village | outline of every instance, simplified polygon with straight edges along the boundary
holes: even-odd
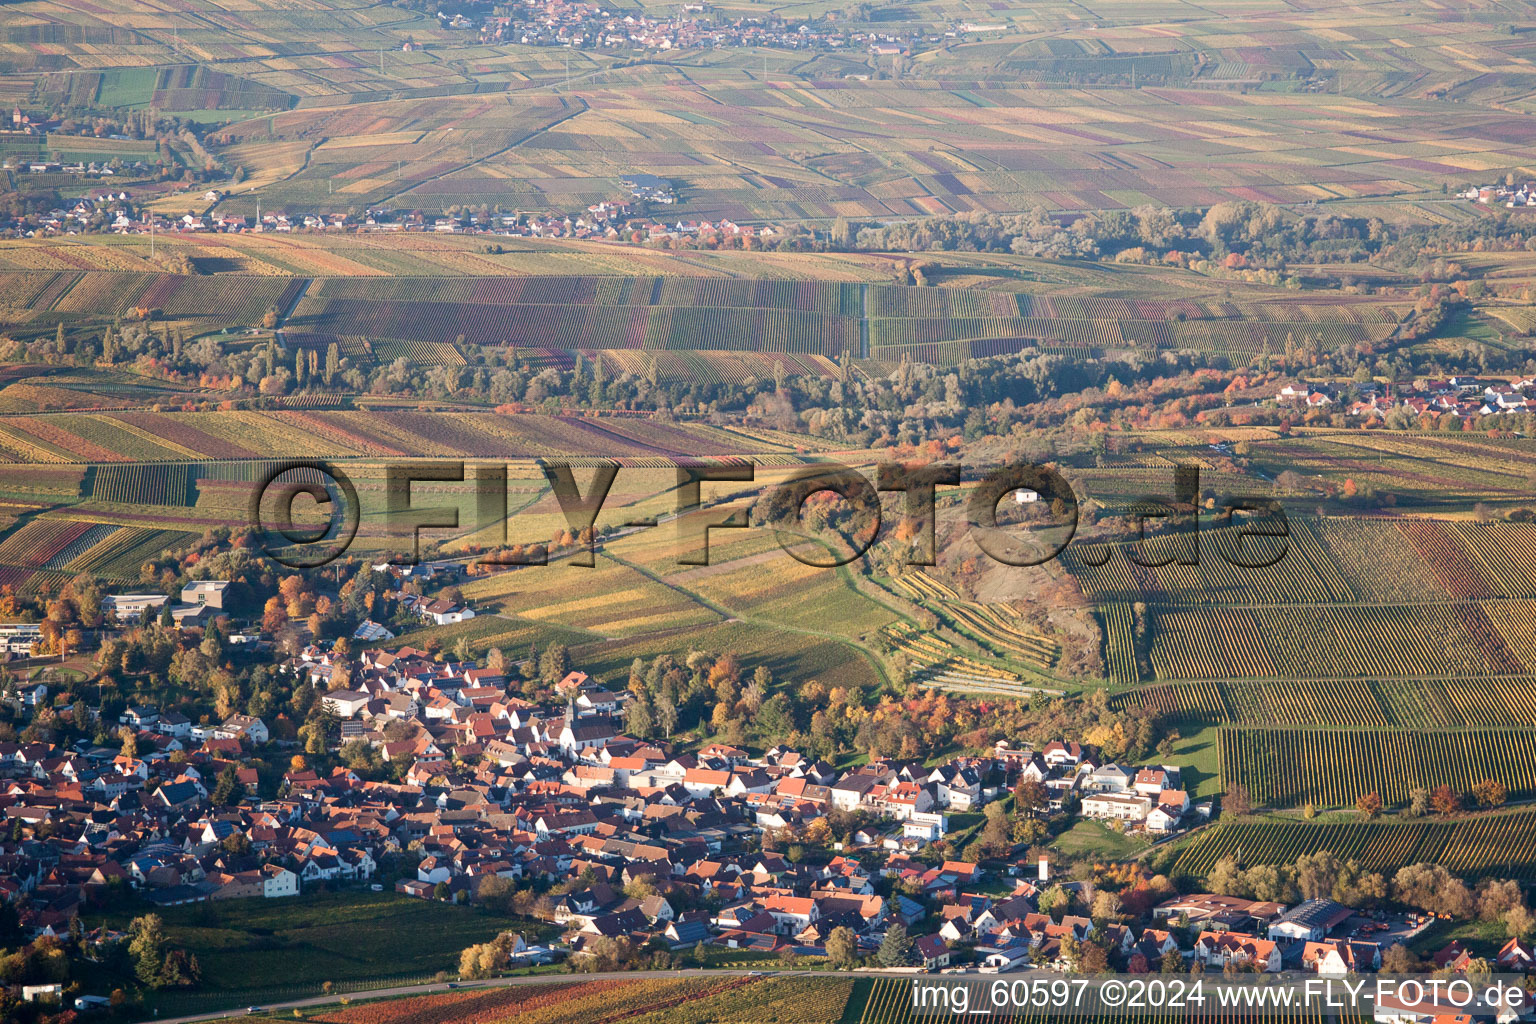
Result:
[[[487,209],[430,213],[419,211],[367,210],[361,214],[272,212],[250,215],[217,212],[216,205],[229,196],[216,188],[188,196],[214,208],[214,212],[167,216],[137,206],[127,188],[98,188],[83,195],[70,206],[54,208],[37,215],[0,220],[0,234],[31,238],[88,233],[137,235],[203,233],[381,232],[419,232],[490,235],[508,238],[570,239],[632,243],[690,240],[728,244],[777,239],[782,231],[770,225],[740,224],[730,220],[667,219],[644,212],[654,206],[669,207],[678,201],[670,182],[652,175],[635,173],[620,182],[630,195],[630,200],[602,200],[574,213],[502,213]],[[40,173],[112,174],[111,167],[38,163],[2,168]]]
[[[1512,176],[1502,184],[1473,186],[1457,194],[1458,198],[1486,205],[1496,205],[1501,204],[1507,208],[1517,208],[1536,205],[1536,182],[1529,181],[1521,183],[1517,186]]]
[[[615,950],[720,948],[791,959],[807,956],[921,970],[1307,970],[1330,975],[1380,969],[1388,949],[1413,940],[1431,921],[1430,915],[1381,912],[1309,891],[1294,904],[1178,889],[1144,867],[1129,866],[1132,885],[1114,893],[1084,862],[1057,877],[1054,855],[1030,844],[1048,818],[1093,821],[1150,846],[1210,821],[1213,803],[1191,801],[1174,765],[1118,765],[1071,738],[1034,746],[1000,741],[987,754],[923,761],[876,759],[839,768],[780,743],[759,753],[717,741],[690,751],[624,734],[634,696],[570,669],[541,701],[518,696],[505,665],[495,667],[415,648],[366,646],[395,637],[385,624],[364,620],[348,643],[312,642],[273,664],[295,687],[314,690],[327,724],[319,745],[281,739],[262,717],[239,713],[201,722],[144,703],[127,706],[112,724],[120,744],[0,743],[0,802],[9,828],[0,838],[0,893],[33,943],[76,933],[103,891],[130,889],[149,908],[244,899],[305,899],[309,893],[390,889],[406,897],[475,905],[511,901],[530,926],[495,948],[493,967],[614,958]],[[223,613],[227,582],[206,579],[184,586],[178,602],[159,594],[111,594],[103,604],[120,628],[157,620],[168,629],[207,629]],[[430,597],[397,590],[404,614],[437,626],[469,620],[476,612],[445,589]],[[995,855],[954,843],[959,818],[1003,829]],[[16,712],[36,714],[51,703],[46,683],[28,683],[9,694]],[[1525,969],[1534,953],[1518,934],[1497,955],[1500,968]],[[1456,942],[1435,956],[1438,967],[1464,970],[1474,958]],[[275,792],[263,796],[257,762],[286,764]],[[37,638],[26,623],[5,630],[20,654]],[[230,642],[272,649],[259,630],[230,631]],[[366,778],[362,763],[393,765],[396,778]],[[372,571],[398,577],[403,570],[380,563]]]
[[[926,40],[935,43],[960,35],[955,26],[941,36],[924,36],[919,33],[884,33],[846,30],[839,25],[836,11],[823,18],[789,21],[780,18],[738,17],[723,21],[714,17],[712,5],[702,2],[685,3],[676,17],[655,17],[640,13],[616,13],[595,4],[562,0],[523,0],[508,13],[489,17],[479,24],[479,40],[484,45],[503,43],[612,50],[668,51],[678,49],[716,47],[848,51],[862,47],[877,55],[905,53],[910,45]],[[475,22],[461,14],[450,16],[439,11],[438,18],[446,28],[475,30]]]
[[[1441,380],[1423,380],[1396,386],[1373,380],[1351,382],[1346,385],[1301,381],[1283,386],[1274,397],[1279,406],[1319,414],[1343,413],[1369,424],[1385,424],[1389,418],[1419,420],[1424,417],[1466,420],[1526,413],[1536,410],[1536,378],[1526,377],[1510,380],[1496,380],[1466,376],[1454,376]]]

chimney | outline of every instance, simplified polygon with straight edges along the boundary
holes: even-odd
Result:
[[[1038,880],[1042,883],[1049,881],[1049,861],[1047,855],[1041,854],[1038,861]]]

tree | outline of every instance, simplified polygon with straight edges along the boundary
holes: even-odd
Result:
[[[1116,918],[1121,914],[1122,902],[1120,896],[1107,890],[1101,890],[1094,895],[1091,906],[1091,917],[1097,922],[1107,922]]]
[[[1372,792],[1363,794],[1356,801],[1356,808],[1366,819],[1373,819],[1381,813],[1383,805],[1382,799],[1378,793]]]
[[[571,671],[571,662],[568,649],[564,644],[553,643],[540,655],[539,666],[540,679],[547,685],[555,685]]]
[[[130,925],[129,955],[133,963],[135,974],[142,983],[151,988],[159,987],[162,982],[162,971],[164,964],[164,949],[165,939],[162,919],[155,913],[134,918]]]
[[[495,874],[491,874],[484,877],[475,891],[475,902],[494,912],[505,915],[513,913],[513,902],[516,890],[511,880]]]
[[[489,942],[471,945],[462,951],[459,966],[459,974],[462,979],[481,979],[489,977],[499,969],[508,963],[517,936],[513,932],[502,932]]]
[[[875,957],[881,966],[890,967],[901,966],[907,963],[912,944],[905,927],[899,920],[888,927]]]
[[[1393,896],[1398,901],[1433,914],[1439,914],[1459,919],[1470,918],[1475,910],[1475,902],[1470,891],[1462,880],[1453,876],[1440,864],[1420,863],[1400,868],[1393,880]]]
[[[1478,781],[1472,788],[1471,793],[1478,805],[1483,808],[1495,808],[1503,805],[1507,798],[1507,790],[1502,782],[1491,778]]]
[[[238,777],[238,770],[235,764],[228,764],[219,773],[210,801],[217,806],[227,806],[231,804],[236,793],[241,788]]]
[[[1207,877],[1205,883],[1206,887],[1212,892],[1221,895],[1237,895],[1247,890],[1243,873],[1235,859],[1229,855],[1218,860]]]
[[[679,720],[679,713],[675,703],[665,693],[661,693],[657,698],[653,707],[653,715],[656,726],[660,728],[665,738],[670,738]]]
[[[1015,805],[1017,810],[1033,812],[1047,806],[1049,801],[1049,790],[1040,780],[1031,778],[1025,781],[1018,786],[1015,791]]]
[[[1248,789],[1245,785],[1238,783],[1233,783],[1228,788],[1222,800],[1221,807],[1223,815],[1244,816],[1252,813],[1253,806]]]
[[[1052,886],[1039,896],[1037,903],[1040,912],[1054,917],[1058,912],[1065,913],[1071,906],[1073,899],[1072,893],[1058,884]]]
[[[1428,813],[1431,795],[1429,789],[1422,787],[1415,787],[1410,790],[1409,799],[1409,812],[1411,816],[1421,817]]]
[[[1006,812],[1002,804],[994,801],[985,807],[986,823],[977,841],[984,852],[994,855],[1003,855],[1011,848],[1012,840]]]
[[[1403,943],[1395,943],[1383,953],[1381,969],[1382,974],[1407,974],[1416,973],[1421,970],[1421,961]]]
[[[1443,816],[1448,816],[1458,813],[1462,808],[1462,796],[1448,785],[1442,784],[1434,789],[1431,795],[1431,803],[1436,812]]]
[[[1493,921],[1502,918],[1513,908],[1523,904],[1524,900],[1519,884],[1511,880],[1503,880],[1489,879],[1479,886],[1477,897],[1478,916],[1484,921]]]
[[[1182,973],[1185,967],[1183,958],[1178,950],[1169,950],[1162,955],[1160,966],[1160,971],[1167,974]]]
[[[1303,898],[1308,900],[1330,897],[1336,882],[1344,868],[1343,863],[1331,852],[1325,850],[1311,855],[1303,855],[1297,858],[1295,866],[1297,885]]]
[[[834,968],[843,969],[853,966],[857,959],[857,939],[851,928],[840,925],[829,934],[825,948],[829,962]]]
[[[629,704],[625,718],[625,728],[627,734],[642,739],[646,738],[653,729],[653,717],[651,705],[642,690]]]
[[[1080,945],[1076,969],[1080,972],[1086,974],[1095,974],[1104,973],[1109,970],[1108,952],[1103,947],[1095,942],[1085,942]]]
[[[1032,845],[1039,843],[1049,832],[1048,824],[1039,818],[1027,817],[1016,817],[1013,822],[1011,833],[1012,841],[1017,844]]]
[[[1526,939],[1536,928],[1536,916],[1523,904],[1517,904],[1505,914],[1504,919],[1506,934],[1513,938]]]
[[[166,954],[160,976],[160,984],[166,987],[195,986],[201,977],[200,966],[195,955],[181,949],[175,949]]]

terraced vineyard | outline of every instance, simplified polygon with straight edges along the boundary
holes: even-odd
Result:
[[[1218,730],[1222,782],[1246,785],[1256,806],[1297,807],[1309,802],[1319,807],[1350,807],[1363,794],[1376,792],[1388,806],[1405,804],[1413,788],[1433,789],[1444,784],[1463,794],[1481,780],[1494,779],[1505,785],[1511,800],[1536,795],[1536,730],[1507,728],[1470,731],[1331,730],[1223,727]]]
[[[908,657],[914,681],[942,689],[981,690],[1022,693],[1033,689],[1024,687],[1019,674],[989,665],[970,657],[943,640],[927,635],[909,623],[901,622],[882,628],[881,635],[891,647]]]
[[[927,602],[957,622],[960,627],[994,649],[1046,669],[1052,667],[1060,657],[1060,646],[1000,606],[964,600],[954,589],[922,572],[912,572],[890,579],[893,588],[916,602]]]
[[[1296,858],[1326,850],[1342,858],[1356,860],[1369,870],[1390,870],[1405,864],[1428,862],[1441,864],[1453,872],[1471,878],[1487,875],[1525,880],[1536,879],[1536,812],[1522,811],[1451,821],[1363,822],[1337,824],[1293,823],[1220,823],[1194,837],[1183,847],[1171,873],[1198,878],[1206,876],[1221,858],[1232,856],[1245,866],[1294,863]]]

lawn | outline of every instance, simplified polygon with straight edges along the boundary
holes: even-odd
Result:
[[[1092,856],[1108,860],[1124,859],[1135,856],[1148,848],[1147,842],[1117,832],[1101,822],[1084,820],[1078,822],[1057,837],[1049,848],[1074,856]]]
[[[1181,776],[1183,785],[1193,801],[1221,795],[1220,766],[1216,727],[1208,727],[1181,737],[1173,746],[1175,756],[1173,762],[1181,766]]]

